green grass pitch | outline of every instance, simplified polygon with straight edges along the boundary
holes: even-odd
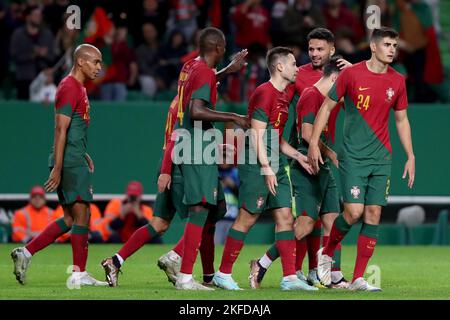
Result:
[[[234,278],[245,290],[238,292],[231,292],[218,289],[214,292],[178,291],[170,284],[162,271],[155,265],[159,256],[170,249],[170,245],[147,245],[128,260],[122,269],[123,273],[119,279],[120,286],[116,288],[102,287],[83,287],[79,290],[70,290],[66,287],[67,269],[72,260],[71,245],[53,245],[36,255],[30,266],[26,285],[22,286],[17,283],[12,273],[12,262],[9,254],[14,245],[1,244],[0,249],[0,299],[178,299],[235,299],[239,300],[262,299],[278,300],[293,299],[311,300],[320,299],[450,299],[450,247],[417,247],[379,246],[369,264],[379,266],[381,271],[381,285],[384,292],[376,293],[352,292],[339,290],[323,289],[313,293],[298,292],[283,292],[278,288],[281,277],[280,261],[275,262],[266,275],[261,290],[251,290],[247,280],[249,269],[249,260],[263,254],[268,246],[254,245],[245,246],[235,265],[233,272]],[[120,247],[116,245],[91,245],[89,250],[88,271],[98,278],[104,280],[104,272],[100,265],[102,258],[109,256]],[[351,278],[356,251],[355,246],[344,246],[342,259],[344,272],[347,278]],[[197,279],[201,280],[201,264],[198,258],[194,271]],[[216,268],[220,261],[223,246],[217,246],[216,251]]]

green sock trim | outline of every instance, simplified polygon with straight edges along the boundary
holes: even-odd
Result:
[[[228,235],[230,237],[236,240],[240,241],[244,241],[246,237],[247,233],[235,230],[236,229],[230,228]]]
[[[60,218],[56,220],[55,221],[55,222],[61,230],[61,231],[65,233],[69,231],[71,228],[67,226],[64,220],[64,218]]]
[[[147,224],[147,228],[149,232],[149,233],[151,236],[151,238],[153,238],[158,235],[157,231],[153,228],[151,224]]]
[[[374,225],[363,223],[361,229],[360,234],[361,234],[367,237],[377,239],[378,237],[378,225]]]
[[[322,228],[313,228],[312,232],[308,235],[315,237],[319,237],[323,234],[321,234]]]
[[[81,235],[87,234],[89,232],[89,228],[85,226],[73,225],[72,228],[72,234],[76,234]]]
[[[191,223],[196,225],[202,227],[204,226],[208,216],[208,211],[192,212],[191,210],[189,213],[188,223]]]
[[[271,261],[273,261],[278,258],[279,258],[280,255],[275,243],[267,250],[266,254],[273,260]]]
[[[345,220],[342,214],[340,214],[336,219],[334,223],[336,227],[342,235],[346,235],[351,228],[351,224],[350,226]]]
[[[284,240],[294,240],[295,238],[294,231],[290,230],[292,231],[287,231],[275,232],[275,241]]]
[[[341,269],[341,250],[337,250],[337,248],[334,253],[333,258],[334,263],[333,264],[333,268]]]

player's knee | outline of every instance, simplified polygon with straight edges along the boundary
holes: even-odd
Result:
[[[379,224],[381,217],[381,208],[373,207],[366,207],[364,217],[364,222],[365,222],[369,224]]]
[[[357,208],[351,208],[347,210],[346,210],[344,214],[346,219],[345,219],[349,224],[353,224],[359,221],[363,213],[363,211],[362,211]]]
[[[162,234],[166,232],[169,226],[169,222],[165,220],[158,217],[154,217],[150,223],[153,228],[158,234]]]

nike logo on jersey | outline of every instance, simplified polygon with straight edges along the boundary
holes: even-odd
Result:
[[[365,91],[371,88],[369,87],[364,88],[360,86],[359,89],[359,91]]]

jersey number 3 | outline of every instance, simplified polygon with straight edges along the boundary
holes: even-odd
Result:
[[[360,110],[363,108],[367,111],[370,105],[370,96],[365,96],[361,94],[359,94],[358,97],[357,109]]]

